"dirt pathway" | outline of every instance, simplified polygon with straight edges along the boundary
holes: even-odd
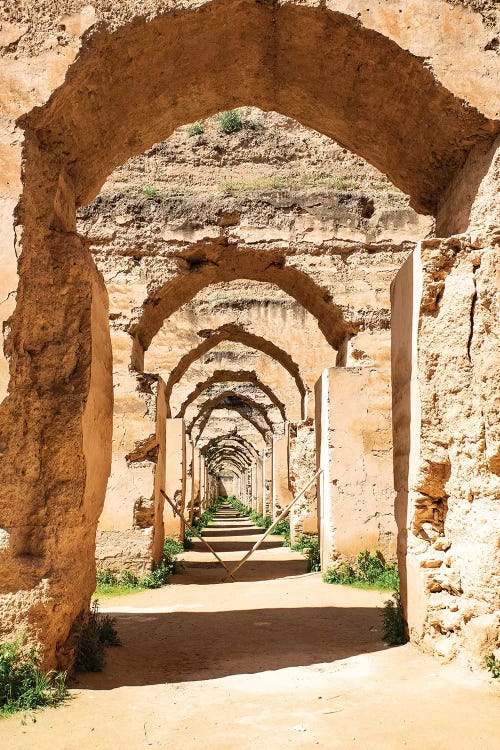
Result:
[[[102,602],[102,608],[114,613],[124,646],[108,651],[107,666],[101,674],[80,676],[67,706],[38,712],[23,725],[19,716],[0,722],[0,748],[11,750],[142,750],[147,748],[219,750],[305,748],[384,750],[497,750],[500,697],[489,681],[454,667],[445,667],[409,646],[387,649],[381,641],[379,608],[387,594],[322,584],[319,574],[306,574],[304,558],[282,547],[274,536],[254,560],[242,569],[239,583],[218,584],[225,574],[198,542],[184,557],[185,569],[165,588]],[[250,522],[224,510],[205,534],[225,560],[239,560],[260,533]]]

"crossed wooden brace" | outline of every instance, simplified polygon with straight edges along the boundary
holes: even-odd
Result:
[[[251,556],[261,545],[267,537],[273,531],[280,521],[286,517],[294,505],[304,494],[322,472],[324,469],[318,469],[311,479],[295,497],[291,502],[279,515],[273,523],[257,541],[253,546],[237,564],[231,571],[212,547],[201,534],[200,534],[183,518],[184,522],[191,532],[205,545],[227,572],[228,576],[222,582],[231,579],[236,582],[234,575],[248,560]],[[182,518],[179,508],[170,500],[162,488],[160,491],[165,500],[168,502],[175,515]]]

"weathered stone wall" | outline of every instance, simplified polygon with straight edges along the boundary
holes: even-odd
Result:
[[[401,552],[406,554],[404,595],[407,601],[411,640],[450,660],[463,649],[478,662],[499,644],[499,568],[498,543],[500,482],[498,458],[499,358],[499,295],[490,281],[498,275],[498,247],[475,247],[466,236],[445,240],[427,240],[408,262],[393,286],[394,311],[407,322],[394,331],[393,387],[394,391],[395,443],[400,449],[395,466]]]

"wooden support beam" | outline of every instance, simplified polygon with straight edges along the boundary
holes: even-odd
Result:
[[[293,506],[303,495],[323,471],[323,469],[318,469],[312,478],[292,501],[280,514],[270,527],[265,532],[246,555],[242,559],[231,571],[231,577],[245,564],[253,553],[258,549],[269,534],[271,534],[274,529],[277,525],[290,511]],[[229,577],[224,580],[228,580]]]
[[[224,580],[228,580],[229,577],[235,582],[236,580],[233,575],[233,574],[208,542],[191,526],[189,522],[184,519],[184,522],[191,532],[205,545],[227,572],[229,576]],[[178,509],[166,494],[163,489],[160,489],[160,492],[164,498],[170,505],[175,515],[181,516],[180,512]]]

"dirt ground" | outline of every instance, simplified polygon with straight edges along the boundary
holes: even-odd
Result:
[[[388,594],[323,584],[319,574],[307,574],[304,557],[280,546],[279,538],[273,537],[241,571],[238,583],[220,583],[226,573],[198,543],[184,557],[184,570],[166,588],[103,601],[100,609],[114,613],[124,646],[108,650],[106,670],[99,674],[78,676],[67,705],[0,721],[0,748],[8,750],[140,750],[144,748],[217,750],[307,748],[386,750],[496,750],[499,746],[500,693],[488,678],[441,664],[410,646],[387,648],[381,640],[380,607]],[[239,560],[261,532],[248,521],[224,510],[205,534],[226,562]]]

